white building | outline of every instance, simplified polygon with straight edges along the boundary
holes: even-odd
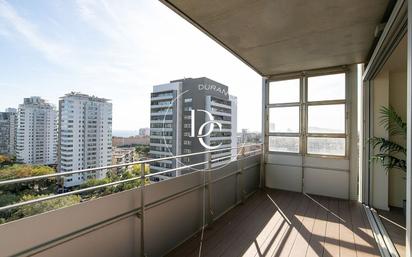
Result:
[[[44,164],[48,165],[56,163],[56,155],[57,151],[56,147],[57,133],[57,112],[54,106],[37,96],[35,97],[25,98],[23,104],[19,105],[18,112],[16,148],[16,153],[17,161],[30,164]]]
[[[17,110],[12,108],[8,108],[5,112],[0,112],[0,154],[5,154],[10,156],[14,156],[15,154],[16,141],[17,121]]]
[[[83,94],[72,92],[61,98],[59,102],[59,120],[58,159],[58,168],[59,172],[64,172],[110,165],[112,160],[112,105],[109,100]],[[78,174],[65,177],[64,186],[70,187],[79,185],[88,179],[95,178],[100,179],[106,177],[106,170],[101,170],[88,173]]]

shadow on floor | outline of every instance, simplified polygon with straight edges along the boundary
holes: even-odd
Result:
[[[362,206],[356,202],[279,190],[267,190],[257,192],[244,203],[235,208],[217,220],[212,227],[206,229],[201,249],[200,256],[290,256],[294,257],[315,256],[379,256],[378,250]],[[170,252],[167,256],[199,256],[200,246],[200,233]]]

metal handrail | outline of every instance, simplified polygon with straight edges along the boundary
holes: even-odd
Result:
[[[242,147],[245,147],[263,145],[260,143],[258,144],[252,144],[244,145],[240,147],[231,147],[212,150],[187,154],[158,158],[126,163],[124,164],[111,165],[107,166],[92,168],[73,171],[55,173],[36,176],[21,178],[8,180],[0,181],[0,186],[36,180],[54,177],[66,176],[74,174],[95,171],[100,171],[98,170],[126,167],[133,165],[150,163],[152,162],[187,157],[203,154],[217,152],[227,150],[238,149]]]
[[[167,170],[146,175],[142,175],[132,178],[112,182],[100,185],[98,185],[86,188],[63,193],[30,200],[13,204],[0,207],[0,212],[7,210],[12,209],[26,205],[32,204],[62,197],[91,191],[128,182],[153,176],[183,169],[185,169],[205,164],[206,164],[210,161],[207,161],[189,165],[175,168]],[[12,184],[16,183],[29,181],[39,179],[46,177],[53,177],[49,175],[67,175],[68,172],[64,172],[63,174],[55,173],[57,174],[50,174],[19,179],[15,179],[11,180],[1,181],[0,185]],[[222,151],[228,149],[237,149],[243,147],[262,145],[263,144],[251,144],[239,147],[227,148],[184,155],[176,156],[171,158],[175,158],[184,157],[190,155],[195,155],[215,152],[218,151]],[[131,165],[140,164],[143,169],[145,163],[153,162],[163,158],[153,159],[123,164],[122,163],[122,167]],[[75,172],[87,172],[91,170],[100,170],[105,169],[116,168],[120,165],[113,165],[111,166],[101,167],[90,169],[78,171]],[[262,150],[260,149],[246,153],[253,153]]]

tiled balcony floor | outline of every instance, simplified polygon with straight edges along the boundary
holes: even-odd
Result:
[[[366,216],[360,204],[356,202],[317,196],[308,196],[304,194],[277,190],[258,191],[242,205],[235,208],[216,221],[213,226],[205,231],[201,256],[291,256],[295,257],[310,256],[340,256],[344,257],[359,256],[379,256],[379,252]],[[168,256],[199,256],[200,242],[200,232],[171,252]]]

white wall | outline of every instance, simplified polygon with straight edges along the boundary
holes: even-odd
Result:
[[[385,128],[379,125],[379,120],[381,115],[379,111],[382,106],[389,106],[389,72],[383,70],[374,80],[372,85],[373,89],[373,98],[371,107],[373,111],[373,122],[372,127],[373,131],[371,137],[375,136],[378,137],[388,138],[389,137],[388,133]],[[371,165],[372,199],[372,205],[376,208],[385,210],[389,210],[388,205],[388,182],[389,180],[388,175],[384,167],[378,162],[372,162]],[[375,155],[380,152],[377,150],[372,150]]]
[[[406,84],[407,76],[405,70],[400,72],[389,72],[389,103],[402,118],[406,122]],[[398,169],[392,169],[389,173],[389,197],[388,201],[390,206],[403,207],[403,200],[405,199],[406,191],[406,173]],[[405,144],[404,138],[399,136],[389,136],[390,140],[403,145]]]

